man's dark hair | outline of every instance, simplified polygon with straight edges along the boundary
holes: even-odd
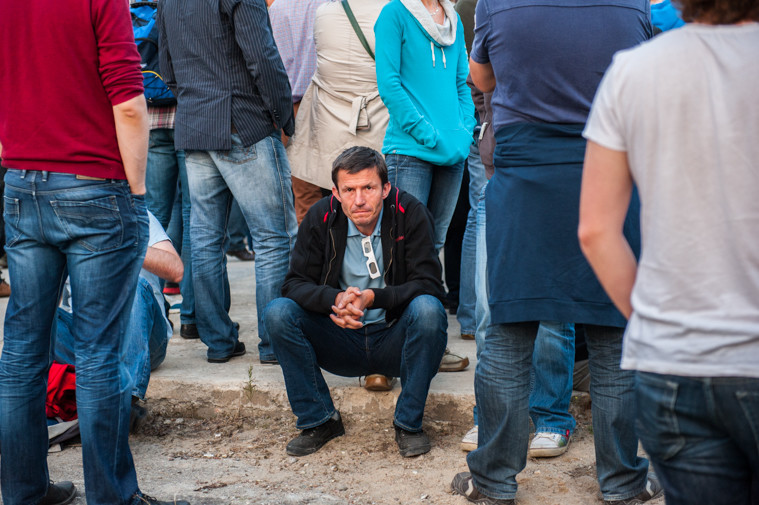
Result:
[[[362,146],[355,146],[347,149],[340,154],[334,161],[332,167],[332,181],[336,188],[338,172],[342,170],[350,174],[355,174],[364,170],[374,168],[381,181],[383,187],[388,181],[388,173],[386,164],[383,156],[378,152],[368,147]]]
[[[687,22],[700,22],[717,25],[730,24],[735,24],[742,21],[759,21],[759,3],[755,0],[676,0],[675,2],[680,9],[683,20]]]

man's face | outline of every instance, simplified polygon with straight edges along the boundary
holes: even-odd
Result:
[[[337,188],[332,187],[333,195],[340,201],[344,213],[356,226],[363,235],[370,235],[373,231],[379,217],[383,200],[388,196],[391,186],[389,182],[383,186],[375,168],[371,167],[354,174],[341,170],[337,173]]]

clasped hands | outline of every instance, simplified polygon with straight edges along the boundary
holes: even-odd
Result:
[[[355,329],[361,328],[364,324],[359,320],[364,314],[364,310],[372,305],[374,301],[374,292],[370,289],[360,290],[355,287],[349,287],[345,291],[341,292],[336,296],[335,303],[331,308],[333,312],[330,317],[333,322],[342,328]]]

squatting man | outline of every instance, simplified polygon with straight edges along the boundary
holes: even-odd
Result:
[[[333,194],[322,199],[310,209],[300,227],[289,270],[282,290],[284,297],[272,301],[267,308],[265,322],[284,375],[287,393],[301,433],[286,446],[287,454],[301,456],[316,452],[328,441],[345,433],[340,414],[334,407],[328,387],[321,373],[322,368],[336,375],[351,377],[372,374],[400,377],[402,388],[394,414],[395,439],[403,457],[417,456],[430,451],[430,441],[421,428],[424,408],[431,380],[438,370],[447,342],[447,319],[440,299],[443,295],[440,264],[434,245],[432,220],[427,208],[416,199],[388,182],[387,167],[381,154],[367,147],[351,147],[338,156],[332,166]]]

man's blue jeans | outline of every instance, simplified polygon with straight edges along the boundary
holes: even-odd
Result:
[[[450,166],[441,166],[432,164],[410,156],[390,153],[386,155],[386,160],[389,180],[391,184],[409,193],[427,206],[431,213],[434,221],[435,246],[438,251],[444,246],[448,228],[454,212],[462,181],[464,166],[464,161]]]
[[[169,337],[168,326],[164,314],[164,307],[159,304],[153,293],[153,289],[148,281],[140,276],[125,335],[123,354],[121,359],[129,372],[132,384],[131,395],[143,400],[149,383],[151,371],[157,368],[165,359]],[[56,322],[56,335],[54,347],[54,358],[58,363],[76,365],[75,344],[73,329],[74,315],[58,307]]]
[[[79,180],[72,174],[9,170],[5,178],[5,196],[6,250],[13,289],[6,312],[2,356],[0,360],[0,443],[3,463],[0,467],[3,501],[5,505],[26,505],[39,502],[48,488],[47,452],[48,444],[45,410],[46,384],[52,333],[59,298],[66,275],[70,275],[74,316],[77,385],[76,392],[87,503],[91,505],[131,504],[133,495],[139,491],[128,439],[130,404],[129,374],[120,359],[123,349],[124,335],[148,238],[148,221],[143,197],[131,195],[126,181],[101,181]]]
[[[297,227],[293,204],[289,165],[278,133],[274,133],[253,145],[243,146],[237,134],[231,134],[233,146],[230,151],[190,151],[186,156],[191,199],[192,273],[196,299],[203,302],[196,304],[196,321],[201,340],[208,346],[207,358],[224,358],[232,353],[238,340],[238,333],[229,317],[230,297],[225,255],[228,245],[227,231],[233,196],[237,201],[250,229],[255,254],[256,306],[258,315],[259,355],[261,360],[275,359],[269,336],[263,323],[265,308],[271,301],[280,296],[282,284],[288,269],[291,249],[295,242]]]
[[[459,304],[456,316],[461,328],[461,334],[475,335],[477,322],[475,315],[476,298],[475,281],[475,273],[478,253],[476,239],[478,214],[477,209],[481,193],[487,182],[484,164],[481,159],[477,142],[470,146],[470,153],[466,162],[469,174],[469,195],[470,209],[467,217],[467,221],[462,243],[459,296]]]
[[[181,212],[182,234],[181,248],[175,244],[180,251],[184,266],[184,275],[180,285],[182,300],[180,312],[181,324],[195,324],[195,300],[192,281],[190,224],[191,204],[184,151],[174,149],[174,129],[152,129],[150,133],[150,137],[146,176],[146,206],[154,215],[164,229],[169,230],[178,184],[181,195]]]
[[[756,505],[759,501],[759,428],[759,379],[734,377],[711,378],[674,376],[639,372],[636,385],[638,421],[637,428],[642,443],[651,460],[665,490],[667,505],[707,504],[712,505]],[[753,480],[754,496],[750,496]]]
[[[230,213],[228,230],[229,240],[229,251],[241,251],[248,248],[246,242],[252,243],[252,237],[249,236],[249,229],[238,204],[233,200],[232,206]]]
[[[421,432],[424,409],[431,381],[437,372],[447,341],[447,319],[441,302],[433,296],[421,295],[412,300],[395,324],[375,323],[356,330],[339,328],[328,316],[303,310],[293,299],[281,298],[273,301],[267,309],[266,324],[284,374],[288,398],[297,420],[297,429],[307,429],[325,423],[335,411],[328,387],[321,373],[321,368],[340,376],[352,377],[376,373],[400,378],[402,387],[395,410],[394,424],[408,431]]]
[[[528,407],[530,373],[533,351],[539,322],[491,325],[475,373],[475,389],[479,421],[479,447],[468,455],[467,460],[477,488],[490,497],[501,499],[514,499],[517,492],[516,475],[525,467],[529,438]],[[648,461],[637,456],[638,441],[634,428],[635,411],[634,372],[620,369],[623,329],[600,326],[585,325],[590,364],[592,411],[597,474],[604,500],[623,500],[639,494],[645,489]]]

